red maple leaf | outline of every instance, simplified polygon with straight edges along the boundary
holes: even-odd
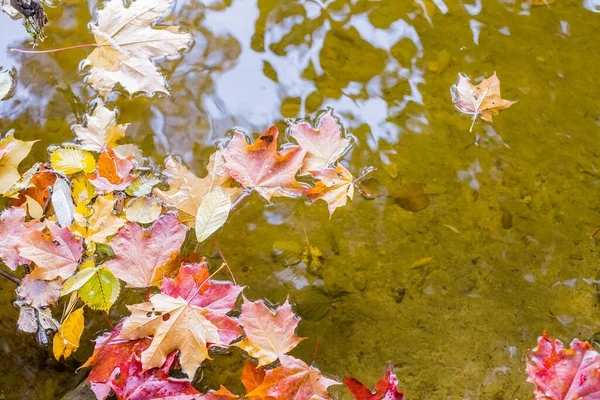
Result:
[[[171,398],[181,400],[198,398],[200,393],[186,380],[174,379],[169,377],[169,370],[176,360],[177,352],[171,353],[163,365],[159,368],[154,368],[144,372],[140,359],[141,352],[150,345],[151,339],[147,338],[127,341],[117,338],[123,325],[119,324],[114,330],[101,336],[97,339],[95,349],[93,354],[82,367],[92,367],[88,379],[94,392],[99,400],[104,400],[113,390],[117,399],[138,400]]]
[[[344,377],[344,383],[352,393],[356,400],[402,400],[404,395],[398,389],[398,380],[393,370],[391,363],[388,366],[386,373],[377,383],[373,392],[367,388],[364,384],[353,378],[349,377]]]
[[[538,339],[538,346],[530,352],[526,369],[528,377],[527,381],[532,383],[536,386],[535,393],[536,399],[545,400],[562,400],[595,399],[600,398],[600,354],[588,343],[576,339],[572,341],[570,349],[565,349],[563,343],[559,340],[551,338],[544,330],[543,336]]]

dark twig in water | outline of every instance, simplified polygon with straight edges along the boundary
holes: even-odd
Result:
[[[590,239],[594,239],[595,236],[600,232],[600,228],[599,228],[589,236]]]
[[[21,281],[20,279],[13,275],[1,269],[0,270],[0,276],[1,276],[13,282],[18,285],[20,285]]]

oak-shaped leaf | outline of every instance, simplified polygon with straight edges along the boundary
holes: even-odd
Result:
[[[233,199],[240,193],[240,189],[231,187],[231,177],[224,166],[225,162],[222,152],[218,150],[211,155],[207,169],[208,173],[206,177],[202,178],[198,177],[181,164],[175,158],[170,157],[166,160],[164,174],[170,187],[168,191],[163,191],[159,189],[154,189],[154,193],[165,205],[175,208],[178,212],[179,221],[190,227],[195,226],[199,207],[205,196],[210,193],[217,187],[221,187],[224,193],[228,194]]]
[[[159,269],[168,263],[172,255],[178,253],[186,237],[186,228],[178,222],[177,217],[172,213],[168,213],[155,221],[150,229],[146,230],[136,223],[127,223],[111,241],[111,245],[116,257],[106,262],[104,266],[109,269],[120,279],[126,282],[128,287],[146,287],[159,284],[162,278]]]
[[[124,157],[120,155],[112,149],[107,149],[100,154],[97,165],[96,171],[88,176],[98,193],[105,194],[118,190],[124,190],[133,182],[134,178],[131,174],[134,165],[133,156],[131,155]]]
[[[124,137],[128,124],[116,124],[116,111],[110,110],[100,103],[93,111],[91,115],[86,115],[86,119],[84,125],[74,125],[72,129],[76,136],[78,142],[83,149],[96,152],[100,152],[105,149],[117,147],[118,140]]]
[[[344,383],[353,395],[356,400],[402,400],[404,396],[403,392],[399,391],[398,386],[398,380],[393,370],[393,366],[389,363],[386,373],[376,384],[374,391],[369,390],[366,386],[354,378],[348,377],[344,377]]]
[[[307,122],[295,123],[290,123],[290,134],[307,152],[302,168],[302,172],[317,171],[327,168],[334,168],[336,162],[351,148],[351,141],[342,136],[341,126],[333,115],[333,111],[329,110],[319,121],[316,128]]]
[[[284,355],[279,357],[281,366],[266,371],[264,379],[261,384],[248,393],[247,397],[272,398],[275,400],[305,399],[318,400],[332,399],[327,390],[331,386],[340,383],[326,377],[317,369],[308,365],[304,362],[291,356]]]
[[[338,207],[342,207],[346,205],[348,198],[352,199],[354,194],[354,179],[352,175],[344,166],[340,164],[334,169],[327,169],[311,172],[312,177],[318,180],[314,187],[310,188],[305,191],[306,196],[312,201],[321,200],[327,201],[330,218]]]
[[[244,302],[242,306],[242,312],[240,316],[240,324],[243,328],[246,336],[241,342],[235,344],[253,357],[259,360],[258,366],[266,365],[271,363],[294,348],[305,338],[296,337],[295,330],[300,320],[295,316],[288,300],[281,306],[274,311],[270,310],[262,301],[251,302],[244,297]]]
[[[473,123],[471,126],[471,131],[475,120],[479,117],[488,122],[492,122],[493,116],[497,116],[502,111],[508,108],[516,102],[514,101],[505,100],[501,98],[500,87],[500,82],[495,72],[492,76],[483,80],[479,85],[474,86],[471,82],[470,78],[463,74],[459,73],[458,78],[458,82],[451,87],[451,93],[454,105],[460,111],[473,117]]]
[[[566,349],[560,340],[552,338],[545,332],[538,340],[537,347],[530,352],[526,368],[527,374],[527,381],[535,385],[535,399],[544,400],[564,400],[593,399],[600,398],[600,355],[589,343],[580,341],[576,339],[571,342],[570,349]]]
[[[59,227],[56,223],[47,220],[34,226],[26,233],[21,236],[17,245],[18,252],[21,257],[35,263],[36,267],[30,274],[31,278],[46,280],[53,280],[58,277],[65,279],[72,275],[76,269],[83,252],[83,247],[82,240],[74,236],[70,229]]]
[[[10,190],[12,186],[16,184],[20,180],[21,176],[17,169],[20,163],[29,153],[33,145],[36,141],[24,141],[15,139],[12,131],[9,131],[0,141],[0,195],[3,195]]]
[[[125,320],[119,338],[130,340],[152,335],[152,342],[148,348],[142,352],[141,359],[144,370],[162,366],[170,352],[178,350],[182,370],[192,379],[203,360],[210,358],[207,349],[213,346],[226,347],[243,332],[236,321],[226,315],[234,306],[236,300],[243,288],[229,283],[211,282],[206,263],[202,263],[182,266],[177,276],[173,279],[164,278],[160,294],[150,297],[150,301],[128,307],[133,314]]]
[[[0,257],[6,266],[15,271],[18,265],[29,265],[31,261],[20,256],[17,249],[20,237],[29,231],[30,223],[25,223],[26,212],[23,208],[11,207],[0,213]]]
[[[262,136],[255,140],[253,144],[248,144],[244,135],[236,130],[232,139],[223,153],[226,161],[225,165],[231,176],[245,188],[253,189],[269,202],[272,197],[282,196],[287,197],[299,197],[304,187],[296,180],[295,176],[302,166],[306,150],[299,146],[287,146],[278,153],[277,146],[278,129],[272,125]]]
[[[99,400],[104,400],[113,391],[119,400],[171,399],[186,400],[199,399],[199,394],[188,381],[169,378],[169,370],[176,359],[176,353],[172,352],[161,367],[143,371],[140,359],[141,354],[150,344],[151,340],[147,338],[132,340],[123,340],[118,337],[122,328],[122,324],[118,324],[114,330],[97,338],[94,353],[82,367],[93,367],[88,376],[92,391]]]
[[[152,93],[159,92],[168,93],[164,78],[153,61],[158,58],[177,56],[183,50],[192,44],[192,36],[188,33],[180,33],[178,26],[159,28],[153,27],[159,18],[169,13],[173,0],[134,0],[127,8],[122,0],[110,0],[104,3],[104,8],[97,11],[97,22],[90,25],[98,47],[86,58],[90,68],[86,81],[105,98],[118,83],[130,96],[138,92]]]

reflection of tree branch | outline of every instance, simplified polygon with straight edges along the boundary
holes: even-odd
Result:
[[[1,269],[0,270],[0,276],[1,276],[13,282],[18,285],[20,285],[21,281],[20,279],[9,273]]]

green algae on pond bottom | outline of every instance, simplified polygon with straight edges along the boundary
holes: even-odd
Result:
[[[234,126],[261,133],[273,122],[283,129],[283,118],[308,117],[330,105],[336,110],[358,143],[346,160],[352,171],[375,165],[375,187],[389,195],[368,199],[359,195],[329,220],[324,202],[309,206],[289,199],[267,204],[254,195],[248,206],[235,213],[215,239],[249,298],[282,303],[288,295],[304,318],[298,335],[308,337],[292,354],[310,362],[317,340],[321,340],[315,365],[332,377],[352,376],[370,386],[384,373],[388,360],[394,364],[402,387],[411,399],[530,399],[534,388],[525,381],[525,356],[543,330],[569,343],[572,338],[591,339],[600,330],[597,288],[598,264],[597,239],[587,238],[600,224],[597,187],[600,179],[596,137],[600,129],[600,89],[595,72],[600,64],[596,28],[600,17],[578,0],[559,0],[548,7],[529,8],[523,1],[484,0],[473,4],[445,1],[334,1],[325,6],[313,1],[237,0],[209,2],[209,7],[181,0],[166,21],[174,21],[193,33],[197,43],[182,59],[160,63],[170,83],[172,96],[156,98],[112,96],[110,102],[120,110],[120,123],[131,123],[127,138],[160,164],[167,154],[176,153],[200,176],[215,145]],[[0,133],[13,128],[21,140],[41,139],[27,161],[45,160],[47,146],[73,140],[69,124],[80,121],[94,92],[83,84],[77,66],[89,51],[80,49],[46,55],[0,54],[0,66],[17,68],[18,85],[12,98],[0,103]],[[100,314],[86,310],[86,328],[80,349],[67,362],[58,362],[30,336],[17,333],[14,287],[9,281],[0,283],[1,356],[0,394],[9,399],[59,399],[84,377],[75,371],[92,352],[92,338],[108,327]],[[455,111],[448,91],[459,71],[478,79],[489,76],[497,70],[504,98],[520,101],[489,124],[479,121],[469,134],[470,118]],[[86,26],[91,14],[85,2],[67,2],[48,10],[50,21],[41,50],[93,42]],[[235,348],[205,364],[198,389],[216,388],[220,383],[240,392],[239,376],[243,360]],[[301,261],[292,263],[273,256],[273,244],[284,239],[304,247],[307,239],[323,253],[317,274]],[[402,208],[393,193],[412,184],[421,185],[431,204],[415,213]],[[27,47],[16,25],[0,14],[0,48]],[[127,290],[109,314],[114,322],[127,313],[125,305],[141,301],[145,294]],[[220,263],[215,245],[201,247],[214,268]],[[350,398],[341,385],[333,390],[338,399]],[[409,267],[429,256],[435,261],[418,268]]]

